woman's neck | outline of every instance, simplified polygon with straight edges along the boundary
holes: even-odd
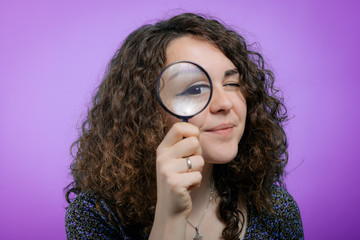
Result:
[[[212,174],[213,164],[209,164],[205,163],[205,164],[202,171],[202,179],[201,183],[199,187],[191,191],[191,196],[193,208],[193,210],[198,209],[203,209],[204,204],[208,202],[211,189],[211,184]]]

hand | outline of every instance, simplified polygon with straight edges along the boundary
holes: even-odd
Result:
[[[182,215],[186,220],[190,213],[192,206],[190,194],[191,189],[196,188],[200,185],[202,177],[201,172],[204,165],[204,160],[201,154],[201,149],[198,137],[199,137],[199,129],[195,126],[191,124],[183,122],[179,122],[174,124],[158,147],[157,152],[156,168],[157,174],[157,212],[162,214],[165,217],[173,217],[177,215]],[[189,171],[186,157],[190,157],[192,164],[191,170]]]

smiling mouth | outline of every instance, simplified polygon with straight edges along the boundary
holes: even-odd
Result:
[[[224,125],[220,125],[206,131],[206,132],[218,134],[225,137],[229,136],[232,132],[235,126],[234,124],[222,124]]]

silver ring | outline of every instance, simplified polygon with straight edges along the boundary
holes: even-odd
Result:
[[[188,172],[191,171],[192,167],[192,162],[190,158],[191,157],[186,157],[188,168],[187,172],[188,170]]]

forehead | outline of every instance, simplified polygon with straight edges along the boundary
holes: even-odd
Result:
[[[173,40],[168,44],[166,51],[166,65],[173,63],[173,62],[186,60],[187,61],[191,61],[198,64],[204,68],[208,73],[214,77],[218,74],[222,75],[227,70],[236,68],[234,64],[225,56],[217,46],[199,37],[191,35],[185,35],[187,36],[180,37]]]
[[[167,47],[166,51],[167,63],[172,63],[169,61],[173,59],[188,60],[193,60],[204,56],[204,53],[209,51],[216,52],[220,52],[220,50],[215,46],[207,41],[202,39],[202,38],[191,35],[187,35],[175,39],[170,42]]]

